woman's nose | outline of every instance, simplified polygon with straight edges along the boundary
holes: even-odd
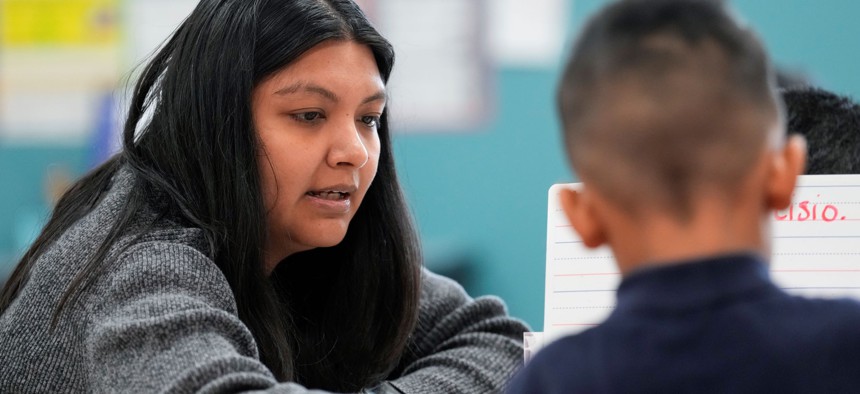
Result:
[[[360,168],[366,164],[369,158],[368,150],[362,137],[354,121],[350,120],[349,124],[341,123],[333,138],[333,142],[328,157],[328,164],[333,167],[342,166],[350,166]]]

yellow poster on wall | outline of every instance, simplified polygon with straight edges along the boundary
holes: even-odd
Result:
[[[124,36],[120,13],[124,0],[0,0],[0,140],[26,141],[30,143],[84,143],[97,123],[99,101],[115,88],[120,74],[122,41]]]
[[[85,47],[115,46],[119,39],[119,0],[0,0],[0,26],[2,26],[2,35],[0,41],[4,47]]]

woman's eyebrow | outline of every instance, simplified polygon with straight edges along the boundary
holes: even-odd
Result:
[[[317,94],[330,101],[337,102],[341,99],[333,92],[325,88],[318,85],[302,82],[298,82],[278,90],[273,94],[280,95],[285,95],[294,94],[300,91]]]
[[[283,96],[284,95],[294,94],[300,91],[319,95],[328,100],[334,102],[339,102],[340,100],[339,96],[330,90],[318,85],[302,82],[298,82],[278,90],[274,94]],[[364,104],[381,100],[387,100],[387,95],[384,89],[379,91],[369,96],[362,100],[361,104]]]
[[[362,101],[362,104],[366,104],[371,102],[383,100],[381,101],[387,101],[387,93],[383,90],[379,90],[378,92],[367,97]]]

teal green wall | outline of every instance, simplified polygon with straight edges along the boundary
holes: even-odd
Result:
[[[556,73],[548,71],[502,70],[498,77],[497,117],[485,128],[460,134],[426,134],[398,136],[395,148],[401,175],[427,246],[431,269],[438,248],[452,248],[466,254],[474,263],[469,281],[464,283],[472,294],[497,294],[505,299],[512,313],[527,320],[532,326],[538,328],[542,326],[543,280],[545,252],[547,188],[554,183],[572,180],[563,162],[552,100]]]
[[[765,42],[776,64],[791,70],[805,71],[816,84],[830,90],[860,98],[860,75],[857,71],[860,64],[860,53],[857,49],[860,44],[860,26],[857,22],[857,18],[860,13],[860,2],[852,0],[835,0],[819,1],[797,0],[763,1],[751,0],[737,1],[732,2],[740,15],[756,29]]]
[[[528,70],[502,67],[496,77],[495,118],[481,128],[455,134],[433,133],[398,135],[395,140],[395,152],[401,177],[425,243],[430,264],[444,270],[443,260],[465,261],[470,264],[464,284],[473,295],[495,294],[505,299],[512,313],[526,320],[536,330],[542,330],[546,218],[546,191],[552,183],[570,181],[575,179],[566,167],[559,144],[552,98],[558,67]],[[860,39],[860,25],[854,22],[860,11],[860,2],[848,0],[830,0],[826,2],[803,0],[767,1],[748,0],[733,2],[739,13],[759,31],[777,63],[790,69],[804,71],[816,82],[827,88],[846,94],[860,95],[860,51],[855,50]],[[17,251],[15,247],[33,218],[44,214],[43,190],[44,168],[51,163],[60,163],[80,172],[86,165],[85,147],[13,147],[0,141],[0,274]],[[577,0],[572,8],[570,31],[577,31],[585,18],[606,1]]]
[[[41,223],[49,213],[46,201],[46,169],[52,166],[64,169],[71,174],[80,174],[85,167],[86,150],[78,146],[70,146],[54,147],[9,145],[0,141],[0,282],[12,268],[12,262],[20,253],[29,240],[35,236]]]

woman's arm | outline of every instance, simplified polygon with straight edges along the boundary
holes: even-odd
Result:
[[[88,376],[94,392],[183,392],[230,393],[254,390],[293,394],[323,393],[308,390],[294,383],[279,384],[268,369],[259,361],[255,342],[250,332],[239,319],[229,286],[220,271],[207,257],[189,246],[163,242],[148,242],[134,246],[122,255],[115,268],[87,292],[91,318],[85,339]]]
[[[403,372],[391,381],[392,385],[405,393],[492,393],[501,391],[504,385],[523,361],[522,336],[529,329],[522,322],[508,316],[503,302],[496,297],[481,297],[473,300],[456,282],[425,270],[422,289],[419,321],[401,364]]]

